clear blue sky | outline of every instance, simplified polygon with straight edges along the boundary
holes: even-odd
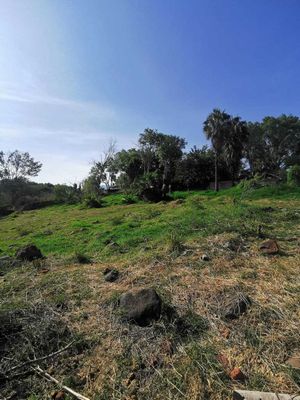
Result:
[[[97,159],[111,138],[116,138],[119,149],[133,146],[137,141],[138,134],[148,127],[185,137],[190,145],[206,143],[201,125],[212,108],[218,107],[249,120],[258,120],[267,115],[290,113],[299,115],[300,103],[300,0],[74,0],[0,0],[1,17],[0,32],[0,150],[27,150],[45,165],[38,181],[67,182],[80,181],[88,172],[91,160]]]

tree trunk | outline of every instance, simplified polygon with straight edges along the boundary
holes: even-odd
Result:
[[[215,157],[215,191],[219,192],[219,187],[218,172],[218,156],[216,152]]]

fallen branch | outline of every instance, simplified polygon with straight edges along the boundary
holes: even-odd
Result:
[[[40,375],[60,386],[62,389],[75,397],[80,400],[91,400],[86,397],[76,392],[72,389],[66,386],[61,384],[58,380],[43,370],[38,366],[34,368],[31,369]]]
[[[31,365],[35,363],[43,361],[47,359],[52,358],[56,356],[65,351],[73,345],[75,341],[73,341],[63,348],[57,351],[42,357],[31,360],[29,360],[21,364],[15,366],[11,368],[7,371],[4,373],[6,374],[10,373],[18,369],[20,369],[26,366]]]
[[[249,391],[239,390],[235,390],[233,394],[233,400],[300,400],[300,396],[296,395],[280,394],[268,392]]]

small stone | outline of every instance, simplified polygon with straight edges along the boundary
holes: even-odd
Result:
[[[291,366],[291,367],[296,369],[300,369],[300,353],[294,353],[286,362],[287,365]]]
[[[246,376],[244,374],[241,370],[240,368],[236,367],[231,371],[229,375],[232,380],[243,382],[246,380]]]
[[[228,369],[230,364],[228,359],[227,356],[221,353],[219,355],[218,353],[217,359],[221,365],[222,365],[225,370],[227,370]]]
[[[262,243],[261,243],[260,247],[259,247],[262,252],[263,253],[269,255],[274,255],[279,253],[279,246],[276,240],[270,239]]]
[[[64,391],[60,390],[61,391],[56,391],[51,394],[51,398],[55,400],[61,400],[65,399],[66,395]]]
[[[201,260],[204,261],[209,261],[210,259],[208,255],[207,254],[203,254],[201,257]]]
[[[49,269],[44,268],[38,271],[41,272],[39,273],[45,274],[49,272]]]
[[[113,282],[117,280],[119,276],[119,272],[115,269],[109,270],[111,269],[106,269],[104,272],[104,278],[106,282]]]

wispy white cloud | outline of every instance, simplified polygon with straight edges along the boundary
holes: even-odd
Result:
[[[31,93],[18,88],[11,84],[7,84],[3,85],[0,81],[0,101],[9,102],[30,104],[34,105],[57,106],[67,108],[76,112],[83,112],[87,113],[96,114],[100,117],[112,119],[116,117],[116,111],[111,107],[106,105],[90,102],[79,101],[71,99],[63,98],[47,95],[48,94]]]
[[[86,175],[90,167],[91,160],[98,158],[107,145],[111,138],[115,138],[120,148],[132,145],[133,137],[122,129],[122,119],[119,113],[112,107],[105,104],[81,101],[53,96],[32,91],[26,91],[4,85],[0,83],[0,102],[3,113],[0,120],[0,128],[1,150],[12,150],[16,148],[22,151],[29,151],[37,159],[43,163],[43,169],[37,180],[62,183],[82,180]]]

